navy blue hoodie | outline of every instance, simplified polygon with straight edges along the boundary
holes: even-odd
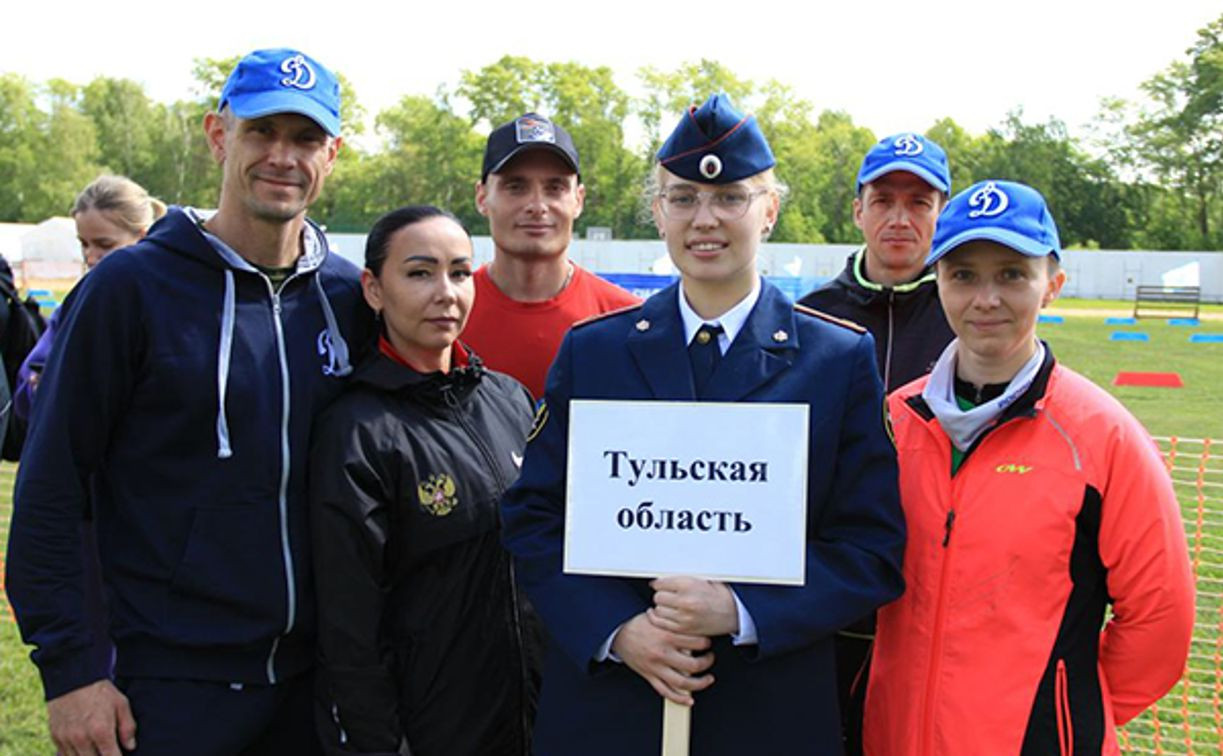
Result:
[[[305,488],[311,418],[337,395],[356,355],[347,349],[372,342],[372,318],[363,301],[356,266],[329,252],[320,230],[307,224],[298,270],[275,291],[267,278],[214,237],[206,236],[195,214],[173,208],[140,243],[106,257],[68,298],[58,335],[41,382],[16,488],[7,564],[7,592],[50,699],[102,677],[82,602],[78,523],[88,505],[94,510],[118,676],[146,676],[269,684],[306,670],[313,661],[314,610]]]

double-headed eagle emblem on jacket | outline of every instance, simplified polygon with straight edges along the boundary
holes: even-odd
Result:
[[[422,509],[435,516],[446,516],[457,506],[456,485],[452,477],[444,473],[439,474],[433,474],[418,484],[418,495]]]

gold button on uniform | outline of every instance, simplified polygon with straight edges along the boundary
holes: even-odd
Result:
[[[703,345],[708,343],[712,337],[708,331],[702,330],[697,333],[696,338],[698,342]]]

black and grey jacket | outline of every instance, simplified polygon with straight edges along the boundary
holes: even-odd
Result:
[[[524,626],[510,560],[500,543],[498,502],[517,474],[533,413],[529,393],[509,376],[484,370],[477,357],[448,373],[421,374],[380,352],[356,370],[349,389],[318,420],[312,444],[310,494],[319,620],[321,734],[330,752],[438,754],[526,754],[537,686],[532,635]]]
[[[848,258],[845,269],[834,279],[800,299],[799,304],[850,320],[866,328],[874,336],[880,373],[888,393],[929,372],[954,335],[947,323],[938,295],[934,272],[928,269],[913,281],[893,287],[879,285],[866,278],[864,270],[865,246]]]

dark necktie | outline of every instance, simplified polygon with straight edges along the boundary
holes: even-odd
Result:
[[[725,330],[719,325],[703,324],[688,346],[688,353],[693,375],[696,398],[702,398],[711,378],[721,360],[722,355],[719,343],[719,335]]]

